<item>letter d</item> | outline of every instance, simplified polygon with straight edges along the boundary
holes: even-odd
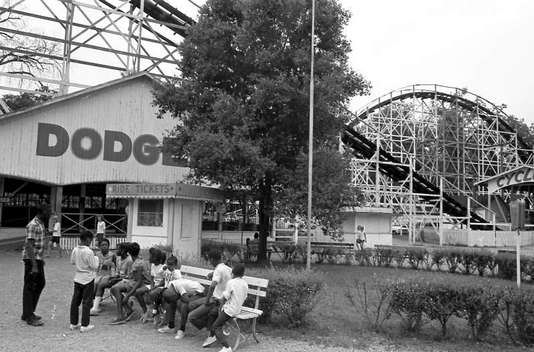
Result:
[[[36,154],[42,156],[48,156],[55,157],[63,155],[68,148],[69,142],[69,137],[68,133],[65,129],[60,126],[54,124],[40,123],[38,124],[37,147]],[[51,146],[49,143],[50,139],[50,135],[55,135],[56,139],[56,144]]]

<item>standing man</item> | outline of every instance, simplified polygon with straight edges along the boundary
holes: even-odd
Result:
[[[44,248],[45,226],[43,222],[45,215],[45,211],[43,207],[39,207],[35,216],[26,226],[26,239],[22,255],[25,268],[24,273],[23,300],[23,311],[21,319],[27,322],[28,325],[35,326],[41,326],[43,323],[40,316],[34,315],[41,293],[45,286],[44,262],[42,257]]]

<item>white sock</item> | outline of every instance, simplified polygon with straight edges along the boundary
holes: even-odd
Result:
[[[94,300],[93,307],[94,310],[99,310],[99,305],[102,299],[102,297],[96,296]]]

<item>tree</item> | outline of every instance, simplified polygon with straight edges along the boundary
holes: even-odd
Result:
[[[12,74],[25,75],[34,77],[36,73],[40,73],[57,70],[59,66],[58,62],[53,59],[46,58],[45,55],[57,55],[59,49],[57,43],[52,43],[45,40],[30,37],[18,34],[11,34],[5,31],[0,31],[0,46],[4,48],[0,50],[0,67],[2,71]],[[16,16],[9,10],[0,13],[0,24],[11,29],[18,29],[25,26],[21,18]],[[0,2],[4,8],[10,8],[10,2],[5,0]]]
[[[180,46],[181,60],[178,65],[182,78],[155,90],[155,100],[161,114],[169,112],[180,120],[171,135],[176,139],[172,149],[176,156],[189,160],[192,181],[216,184],[223,189],[233,191],[247,191],[256,196],[259,203],[260,231],[259,260],[264,259],[270,220],[275,211],[291,214],[302,213],[306,181],[305,172],[307,160],[311,14],[311,0],[282,0],[209,0],[200,11],[199,21],[188,29],[187,36]],[[348,66],[349,41],[344,37],[343,30],[349,19],[349,14],[334,0],[318,0],[316,15],[315,96],[314,144],[317,151],[316,155],[315,200],[326,199],[322,206],[339,207],[345,199],[342,194],[350,189],[347,176],[342,178],[347,161],[337,150],[340,132],[348,119],[345,108],[352,96],[369,92],[369,83]],[[315,206],[313,215],[321,223],[334,225],[329,211]],[[281,201],[291,199],[291,194],[295,195],[293,202],[281,206]],[[326,192],[336,193],[329,197],[325,197]]]
[[[42,85],[40,89],[36,90],[36,93],[30,93],[26,92],[18,94],[7,94],[2,96],[1,99],[9,108],[11,112],[22,110],[37,105],[41,104],[51,99],[57,92],[49,89],[49,87]]]

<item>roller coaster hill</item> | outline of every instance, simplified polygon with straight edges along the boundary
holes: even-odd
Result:
[[[368,206],[393,208],[394,223],[409,228],[410,240],[414,241],[423,228],[431,226],[439,236],[440,244],[460,242],[457,236],[470,231],[484,233],[494,239],[493,244],[498,245],[496,233],[510,229],[510,216],[508,203],[519,191],[527,200],[527,209],[532,205],[531,184],[522,184],[502,189],[495,193],[489,193],[485,181],[507,172],[532,164],[533,154],[532,146],[528,145],[509,124],[510,118],[500,107],[483,98],[464,89],[432,84],[418,84],[395,90],[374,100],[357,112],[342,134],[342,141],[354,156],[351,163],[352,182],[364,193]]]

